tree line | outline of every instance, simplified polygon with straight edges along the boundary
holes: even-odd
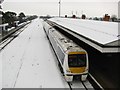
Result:
[[[6,12],[2,12],[2,24],[8,23],[9,28],[10,27],[14,27],[12,26],[16,27],[16,25],[15,21],[18,21],[18,24],[28,21],[32,20],[38,17],[35,15],[30,16],[26,16],[23,12],[19,13],[18,17],[17,14],[14,12],[8,11]]]

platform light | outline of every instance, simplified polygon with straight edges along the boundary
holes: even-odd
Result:
[[[59,18],[61,15],[61,0],[59,0]]]

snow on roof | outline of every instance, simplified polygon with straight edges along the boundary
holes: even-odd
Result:
[[[118,30],[118,24],[120,24],[120,23],[112,22],[101,21],[87,20],[79,19],[63,18],[53,18],[49,20],[52,21],[58,24],[71,30],[79,34],[92,40],[100,44],[105,45],[114,45],[116,44],[111,44],[112,42],[116,42],[119,41],[120,37],[118,36],[120,36]],[[117,44],[119,43],[115,43]]]

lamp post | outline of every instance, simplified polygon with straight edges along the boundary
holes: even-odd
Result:
[[[59,0],[59,18],[61,14],[61,0]]]

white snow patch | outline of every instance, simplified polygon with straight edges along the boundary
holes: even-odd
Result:
[[[51,49],[50,50],[51,46],[50,46],[43,29],[42,27],[41,20],[37,19],[36,19],[16,38],[8,45],[4,48],[1,53],[2,57],[3,69],[3,78],[2,87],[5,88],[64,88],[68,87],[67,83],[64,80],[60,74],[60,72],[56,64],[56,59]]]

